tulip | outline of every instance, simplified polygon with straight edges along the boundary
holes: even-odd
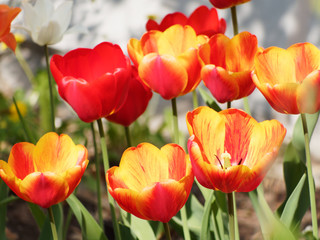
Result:
[[[128,83],[128,94],[126,99],[122,107],[116,113],[112,114],[107,117],[108,120],[122,125],[127,127],[137,119],[141,115],[144,113],[152,96],[152,91],[146,86],[142,83],[138,75],[137,69],[133,65],[132,67],[131,78]]]
[[[254,57],[258,49],[256,36],[251,34],[248,32],[243,32],[230,39],[222,34],[217,34],[210,38],[209,42],[203,45],[199,49],[199,54],[206,65],[201,69],[201,75],[205,85],[216,99],[219,103],[231,102],[231,101],[245,97],[251,94],[255,88],[254,84],[251,77],[251,73],[254,68]]]
[[[283,49],[276,47],[271,47],[258,54],[255,58],[255,71],[252,75],[253,80],[257,87],[265,97],[271,106],[277,111],[281,113],[291,114],[306,113],[314,113],[320,110],[320,50],[310,43],[299,43],[291,46],[287,49]]]
[[[173,25],[178,24],[183,25],[181,26],[190,25],[194,29],[197,35],[203,34],[209,37],[217,33],[225,33],[226,27],[226,21],[222,17],[219,21],[217,10],[214,8],[209,9],[208,7],[203,5],[199,7],[191,14],[189,18],[182,13],[181,12],[177,12],[166,15],[163,19],[159,25],[156,21],[151,19],[147,21],[146,27],[147,31],[153,30],[157,30],[164,31],[168,28]]]
[[[106,179],[109,192],[117,202],[122,209],[140,218],[148,220],[158,221],[166,223],[183,207],[187,200],[190,193],[194,178],[189,158],[181,147],[176,144],[168,144],[160,149],[148,143],[143,143],[135,147],[128,148],[123,154],[119,167],[113,167],[106,172]]]
[[[10,7],[6,5],[2,4],[0,4],[0,42],[4,42],[8,47],[14,51],[15,51],[16,45],[16,41],[14,36],[10,31],[11,27],[11,23],[16,16],[20,13],[21,9],[17,7]]]
[[[120,47],[108,42],[104,42],[91,49],[81,48],[70,51],[65,56],[55,55],[51,58],[50,68],[53,76],[58,86],[58,90],[60,95],[74,110],[82,121],[89,122],[111,115],[120,109],[127,95],[128,81],[130,79],[131,69],[129,58],[124,55]]]
[[[188,143],[188,149],[194,173],[200,184],[207,188],[218,190],[226,193],[237,192],[248,192],[254,190],[261,182],[274,161],[285,136],[286,130],[281,123],[276,120],[266,121],[259,123],[253,118],[242,110],[234,109],[229,109],[219,112],[217,112],[207,107],[200,107],[191,112],[188,112],[186,117],[188,129],[190,136]]]
[[[245,3],[250,1],[252,0],[210,0],[210,2],[213,6],[217,8],[222,9],[233,7],[237,5]]]
[[[71,194],[79,183],[88,163],[87,154],[87,149],[81,145],[75,145],[69,136],[62,134],[60,136],[55,133],[51,132],[41,137],[36,145],[25,142],[18,143],[13,146],[11,150],[8,162],[0,160],[0,176],[3,180],[16,195],[26,201],[34,203],[44,208],[48,208],[53,205],[63,201]]]
[[[72,6],[73,5],[72,1],[65,1],[56,9],[54,8],[53,1],[49,0],[37,0],[36,4],[33,6],[29,3],[25,1],[22,2],[22,7],[24,11],[24,21],[25,25],[23,28],[28,32],[32,39],[35,43],[41,46],[54,44],[60,41],[67,30],[71,20]]]
[[[140,41],[136,39],[131,39],[128,44],[128,49],[129,55],[133,62],[138,68],[138,72],[141,79],[146,85],[154,91],[160,94],[164,99],[169,100],[188,93],[192,91],[197,87],[201,80],[200,76],[201,62],[198,56],[198,47],[207,41],[207,37],[204,35],[199,35],[197,36],[193,28],[187,25],[183,26],[178,24],[170,27],[163,32],[155,30],[150,31],[144,34]]]

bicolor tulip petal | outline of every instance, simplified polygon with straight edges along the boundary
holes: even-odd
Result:
[[[194,173],[200,184],[207,188],[229,193],[234,191],[239,192],[246,192],[254,190],[261,182],[274,161],[285,136],[286,130],[281,123],[276,120],[266,121],[259,123],[249,115],[242,111],[237,109],[229,109],[219,112],[217,112],[207,107],[200,107],[191,112],[188,112],[186,117],[188,130],[190,135],[188,142],[188,149]]]
[[[150,31],[144,34],[140,41],[136,39],[131,39],[128,44],[128,49],[129,55],[135,65],[137,66],[139,75],[144,83],[150,88],[161,95],[164,99],[169,100],[188,93],[196,88],[200,82],[200,74],[202,62],[197,53],[199,46],[207,41],[207,37],[204,35],[196,35],[195,31],[189,26],[182,26],[178,24],[172,26],[164,31],[163,32],[155,30]]]
[[[12,51],[15,51],[16,45],[16,40],[14,36],[10,31],[11,27],[11,23],[16,16],[20,13],[21,9],[17,7],[8,7],[10,6],[4,4],[0,4],[0,42],[4,42]]]
[[[131,67],[129,59],[123,53],[120,47],[108,42],[102,42],[93,49],[89,49],[81,48],[70,51],[65,56],[55,55],[51,58],[50,68],[54,78],[58,86],[58,90],[60,95],[74,110],[82,121],[89,122],[108,116],[118,111],[123,104],[127,96],[128,88],[128,82],[131,77]]]
[[[209,9],[207,6],[202,5],[195,10],[188,19],[184,14],[180,12],[176,12],[166,15],[163,19],[159,25],[155,20],[149,19],[146,26],[147,31],[154,30],[164,31],[168,28],[176,24],[179,24],[183,26],[190,25],[195,31],[197,35],[203,34],[209,37],[215,34],[220,33],[225,33],[226,27],[226,22],[224,18],[219,19],[217,10],[214,8]]]
[[[109,191],[122,209],[140,218],[148,220],[167,222],[181,209],[187,200],[190,193],[194,178],[189,158],[182,148],[176,144],[168,144],[160,149],[148,143],[143,143],[135,147],[128,148],[123,154],[119,167],[113,167],[107,171],[106,178]]]
[[[312,114],[320,110],[320,50],[310,43],[298,43],[300,44],[295,44],[286,49],[275,47],[271,47],[257,54],[255,58],[255,70],[252,74],[252,78],[256,86],[265,97],[271,106],[277,111],[281,113],[291,114],[308,113]]]
[[[8,162],[0,160],[0,176],[13,192],[18,196],[26,201],[34,203],[44,208],[46,208],[65,200],[74,190],[79,183],[88,163],[87,154],[87,149],[81,145],[75,145],[70,137],[63,134],[59,136],[55,133],[51,132],[46,134],[40,139],[36,145],[25,142],[15,144],[11,150]]]
[[[248,32],[243,32],[230,39],[222,34],[217,34],[210,38],[209,42],[202,45],[199,49],[199,54],[206,65],[202,67],[201,76],[206,86],[217,100],[218,102],[223,103],[228,102],[245,97],[251,94],[255,88],[254,84],[251,77],[251,73],[254,67],[254,57],[258,50],[259,52],[256,36],[251,34]]]
[[[217,8],[222,9],[233,7],[237,5],[239,5],[250,1],[252,0],[210,0],[210,2],[213,6]]]
[[[131,78],[128,84],[128,94],[126,99],[122,107],[116,113],[112,114],[107,117],[108,120],[122,125],[124,126],[128,126],[135,121],[138,117],[144,113],[153,95],[151,89],[146,86],[142,82],[139,76],[136,67],[132,66]]]

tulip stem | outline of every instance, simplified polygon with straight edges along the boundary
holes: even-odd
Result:
[[[231,108],[231,101],[228,101],[227,104],[227,109]]]
[[[179,135],[178,118],[177,109],[176,98],[171,99],[173,118],[174,136],[174,142],[177,144],[179,144]],[[188,226],[187,220],[187,216],[185,204],[181,209],[180,211],[181,215],[183,229],[184,237],[185,240],[191,240],[191,238]]]
[[[305,145],[306,159],[307,173],[309,189],[310,202],[311,210],[312,221],[313,237],[318,240],[318,232],[317,213],[316,206],[315,191],[315,187],[313,178],[311,161],[310,150],[310,141],[307,124],[306,117],[304,113],[302,113],[301,116],[304,134]]]
[[[194,89],[192,93],[193,97],[193,107],[194,109],[198,107],[199,106],[198,101],[196,89],[195,90]]]
[[[132,143],[130,133],[129,126],[125,126],[124,128],[125,130],[125,134],[128,148],[129,147],[133,146],[132,145]]]
[[[44,47],[46,63],[47,72],[49,85],[50,102],[51,118],[51,129],[54,133],[55,131],[55,121],[54,106],[53,89],[51,75],[50,71],[49,58],[48,47],[46,44]]]
[[[231,7],[231,12],[233,27],[234,36],[238,34],[239,30],[238,29],[238,22],[237,17],[236,6],[232,6],[234,7]]]
[[[97,120],[99,130],[100,140],[102,154],[104,167],[104,174],[109,168],[109,162],[107,148],[105,136],[103,127],[102,120],[100,119]],[[115,238],[117,240],[121,240],[121,237],[119,225],[116,217],[115,208],[115,204],[114,200],[109,192],[110,191],[107,191],[108,199],[109,204],[112,217],[112,221],[114,230]]]
[[[234,205],[235,207],[234,200],[235,202],[234,194],[232,191],[231,193],[227,193],[228,201],[228,206],[229,224],[229,234],[230,240],[235,240],[235,212]]]
[[[103,220],[102,211],[101,196],[100,177],[100,161],[99,161],[97,148],[96,137],[94,129],[93,123],[90,123],[93,140],[94,149],[94,153],[96,172],[96,181],[97,199],[99,223],[100,226],[103,230]]]
[[[58,240],[58,236],[56,228],[56,226],[53,213],[51,205],[48,209],[49,216],[50,220],[50,224],[52,232],[53,240]]]
[[[166,237],[167,240],[171,240],[171,236],[169,224],[167,223],[163,223],[164,228]]]

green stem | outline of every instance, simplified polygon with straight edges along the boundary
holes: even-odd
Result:
[[[129,126],[125,126],[124,129],[125,127],[125,137],[126,135],[127,146],[130,147],[132,146],[132,143],[130,133]]]
[[[192,92],[193,98],[193,107],[194,109],[198,107],[199,106],[198,101],[196,89]]]
[[[237,215],[237,210],[236,201],[235,192],[232,192],[233,196],[233,201],[234,217],[234,222],[235,226],[234,224],[235,230],[235,239],[238,240],[240,239],[239,232],[238,220]]]
[[[28,141],[34,143],[36,142],[35,139],[29,129],[25,123],[24,119],[20,111],[16,101],[14,96],[13,98],[13,102],[15,106],[17,113],[19,117],[19,119],[25,133],[26,137]]]
[[[56,226],[53,213],[51,205],[48,209],[49,216],[50,220],[50,224],[52,232],[53,240],[58,240],[58,236],[56,228]]]
[[[93,140],[94,150],[95,163],[96,173],[96,184],[97,196],[98,214],[99,220],[99,224],[103,230],[103,222],[102,209],[101,196],[100,177],[100,162],[98,156],[98,152],[97,148],[96,137],[94,129],[93,123],[90,123]]]
[[[174,136],[174,142],[177,144],[179,144],[179,133],[178,122],[177,107],[176,102],[176,98],[171,99],[173,118]],[[191,238],[188,226],[187,220],[187,216],[185,204],[180,210],[182,222],[183,227],[183,231],[185,239],[186,240],[191,240]]]
[[[244,97],[243,99],[244,109],[247,114],[251,115],[251,113],[249,105],[248,97]]]
[[[315,239],[318,239],[318,230],[317,215],[316,204],[315,193],[315,189],[312,171],[311,159],[310,148],[310,141],[307,124],[306,117],[304,113],[302,113],[301,116],[304,134],[305,146],[306,158],[307,174],[309,189],[310,202],[311,210],[312,221],[313,235]]]
[[[171,240],[171,235],[169,225],[168,223],[163,223],[163,224],[165,231],[166,238],[167,240]]]
[[[49,58],[48,47],[46,44],[44,47],[45,51],[46,65],[48,78],[49,86],[50,101],[51,119],[51,129],[54,133],[55,131],[55,122],[54,105],[53,91],[51,75],[50,71]]]
[[[239,32],[238,27],[237,14],[236,10],[236,6],[232,6],[234,7],[231,7],[231,12],[233,27],[234,36],[238,34]]]
[[[227,109],[231,108],[231,101],[228,101],[227,104]]]
[[[109,168],[109,162],[107,149],[106,140],[104,132],[103,125],[101,119],[98,119],[97,121],[99,130],[100,140],[102,154],[103,160],[104,170],[104,174]],[[110,191],[107,191],[108,199],[109,204],[112,217],[112,221],[114,230],[115,238],[117,240],[121,240],[121,237],[119,225],[116,217],[115,208],[115,204],[114,200],[109,192]]]
[[[228,206],[229,224],[229,234],[230,240],[235,240],[235,224],[234,207],[234,197],[233,193],[229,193],[227,194],[228,200]]]
[[[35,85],[34,76],[32,71],[26,60],[24,58],[21,53],[19,45],[17,45],[15,52],[16,59],[17,59],[21,67],[25,73],[27,77],[32,85]]]

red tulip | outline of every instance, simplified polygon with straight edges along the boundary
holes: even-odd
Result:
[[[199,54],[206,65],[202,67],[201,74],[204,83],[218,102],[223,103],[228,102],[245,97],[251,94],[255,88],[254,84],[251,77],[251,73],[254,67],[254,57],[258,49],[257,40],[256,36],[251,34],[248,32],[243,32],[230,39],[222,34],[217,34],[210,38],[209,42],[202,45],[199,49]]]
[[[215,7],[221,9],[228,8],[241,4],[251,1],[252,0],[210,0],[211,4]]]
[[[197,35],[191,26],[182,26],[178,24],[170,27],[163,32],[155,30],[149,31],[142,36],[141,40],[131,39],[128,44],[128,49],[129,55],[133,62],[138,68],[138,72],[141,79],[146,85],[154,91],[160,94],[164,99],[169,100],[188,93],[194,90],[200,82],[200,72],[202,63],[198,56],[198,47],[207,41],[207,36],[203,35]]]
[[[148,143],[143,143],[135,147],[128,148],[123,154],[119,167],[113,167],[107,171],[106,178],[109,192],[117,202],[122,209],[140,218],[148,220],[167,222],[184,206],[189,196],[194,179],[190,161],[187,155],[179,145],[175,144],[168,144],[160,149]]]
[[[51,132],[46,134],[40,139],[36,145],[25,142],[18,143],[13,146],[9,158],[8,163],[0,160],[0,176],[3,180],[10,188],[18,196],[26,201],[34,203],[44,208],[46,208],[65,200],[74,190],[79,183],[88,163],[87,154],[87,149],[81,145],[75,145],[70,137],[63,134],[59,136],[55,133]]]
[[[119,46],[108,42],[104,42],[91,49],[80,48],[68,52],[65,56],[54,55],[51,60],[50,67],[54,78],[58,86],[58,90],[60,95],[65,101],[69,103],[82,121],[89,122],[108,116],[118,111],[123,104],[127,95],[128,83],[130,78],[131,68],[130,61],[123,53]]]
[[[131,79],[128,82],[128,94],[126,99],[123,105],[120,110],[115,113],[108,116],[107,119],[110,121],[120,124],[124,126],[128,126],[135,121],[138,117],[144,113],[153,94],[151,90],[141,82],[141,80],[138,75],[137,70],[133,65],[132,67]]]
[[[227,193],[234,192],[246,192],[254,190],[261,182],[275,160],[286,133],[286,129],[276,120],[266,121],[259,123],[249,115],[240,110],[234,109],[229,109],[219,112],[219,113],[208,107],[199,107],[186,115],[188,129],[191,136],[188,141],[188,149],[194,173],[200,184],[207,188],[218,190]]]
[[[181,26],[190,25],[194,29],[197,35],[203,34],[209,37],[217,33],[225,33],[226,27],[226,21],[222,17],[219,21],[217,10],[214,8],[209,9],[208,7],[203,5],[199,7],[191,14],[189,18],[182,13],[181,12],[177,12],[166,15],[163,19],[159,25],[156,21],[151,19],[147,21],[146,27],[147,31],[154,30],[164,31],[173,25],[178,24],[183,25]]]
[[[283,49],[275,47],[271,47],[258,54],[255,58],[255,71],[253,74],[253,80],[257,87],[265,97],[272,107],[277,111],[281,113],[291,114],[306,113],[314,113],[320,110],[320,50],[310,43],[299,43],[291,46],[287,49]]]
[[[4,42],[8,47],[14,51],[15,51],[16,45],[16,41],[14,36],[11,32],[10,34],[11,23],[16,16],[20,13],[21,9],[17,7],[10,7],[6,5],[2,4],[0,4],[0,42]]]

